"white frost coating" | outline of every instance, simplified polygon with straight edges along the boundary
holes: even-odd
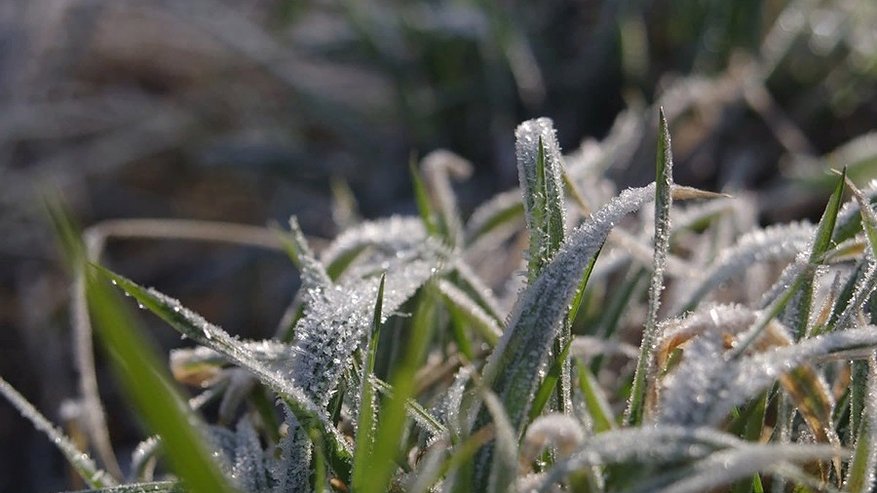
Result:
[[[377,277],[362,279],[351,279],[347,282],[336,285],[322,292],[311,305],[306,308],[304,317],[296,324],[292,344],[296,352],[288,374],[322,410],[326,408],[345,369],[352,363],[353,353],[362,344],[367,330],[371,326],[375,301],[380,281]],[[437,248],[423,259],[403,258],[383,265],[386,271],[386,288],[384,292],[382,316],[384,320],[394,312],[426,282],[440,271],[442,261]]]
[[[340,234],[321,254],[321,260],[323,264],[329,266],[346,255],[354,253],[366,247],[373,247],[381,251],[393,253],[413,249],[426,240],[427,234],[419,217],[393,216],[389,218],[373,221],[365,222]]]
[[[20,412],[22,416],[30,421],[37,430],[43,432],[63,454],[67,460],[91,487],[114,486],[118,483],[105,472],[97,468],[93,460],[85,453],[78,449],[74,443],[61,431],[57,428],[5,380],[0,376],[0,393]]]
[[[693,305],[725,281],[740,275],[753,264],[777,261],[788,261],[793,259],[798,253],[807,249],[811,243],[816,228],[808,223],[791,223],[786,225],[774,226],[750,232],[744,235],[731,247],[724,249],[703,275],[700,281],[689,292],[680,296],[681,303],[673,308],[672,313],[680,313],[685,307]]]
[[[585,441],[583,446],[566,459],[558,462],[545,476],[538,491],[548,493],[556,482],[563,480],[571,472],[593,466],[627,462],[656,463],[703,458],[717,450],[744,446],[745,442],[732,435],[709,428],[689,428],[677,426],[657,425],[646,425],[639,427],[607,431],[594,436]]]
[[[182,306],[179,301],[152,288],[144,289],[127,279],[114,274],[113,278],[120,287],[140,301],[159,305],[158,313],[176,329],[200,344],[208,347],[222,354],[233,363],[248,370],[260,381],[283,398],[293,412],[310,420],[319,427],[324,436],[340,449],[348,450],[348,444],[328,419],[324,407],[318,407],[284,371],[279,371],[259,359],[258,354],[220,328],[208,322],[198,314]]]
[[[523,458],[527,461],[535,460],[547,446],[556,446],[560,457],[564,458],[570,455],[581,446],[585,439],[585,432],[577,419],[569,415],[554,413],[539,417],[530,424],[524,436],[522,451]]]
[[[538,275],[538,270],[533,270],[534,265],[541,267],[554,256],[550,232],[558,228],[562,231],[565,224],[565,210],[563,206],[562,157],[551,119],[539,118],[521,123],[515,131],[517,164],[527,224],[530,231],[530,279]],[[540,140],[544,151],[544,184],[538,175],[537,164],[540,152]],[[558,245],[562,238],[554,238]],[[532,263],[538,259],[538,264]]]
[[[268,473],[265,462],[265,456],[261,446],[259,437],[249,418],[245,416],[237,424],[235,434],[236,443],[233,462],[231,466],[231,476],[242,491],[250,493],[266,493],[270,491]]]
[[[854,455],[844,482],[844,490],[853,493],[863,493],[872,491],[875,481],[875,470],[877,470],[877,360],[873,354],[869,357],[868,368],[867,391],[864,399],[865,403],[865,409],[861,420],[859,435],[856,442]],[[853,474],[863,474],[863,477],[857,477]]]
[[[521,294],[512,313],[507,329],[489,358],[484,371],[484,381],[491,386],[508,406],[510,402],[525,403],[509,411],[510,418],[520,431],[531,399],[539,383],[539,375],[546,365],[550,346],[556,336],[560,321],[564,317],[586,266],[599,249],[614,224],[625,215],[638,209],[654,197],[654,184],[641,188],[627,189],[594,214],[584,223],[571,233],[551,262],[545,266],[540,276]]]
[[[327,287],[331,285],[331,281],[324,267],[316,258],[309,246],[295,216],[292,216],[289,221],[292,238],[296,249],[296,255],[301,273],[302,285],[307,292],[318,289]]]
[[[877,262],[868,255],[868,264],[867,269],[862,277],[857,281],[853,295],[848,302],[835,324],[835,330],[845,330],[852,322],[855,314],[862,309],[868,298],[877,287]]]
[[[294,415],[287,412],[286,416],[287,434],[281,438],[278,447],[280,451],[280,456],[271,462],[269,470],[274,482],[273,493],[284,493],[302,491],[308,491],[310,487],[310,477],[311,445],[310,441],[301,428]]]
[[[507,215],[512,215],[514,211],[519,209],[523,211],[523,207],[522,198],[520,190],[516,188],[496,195],[492,198],[475,209],[465,227],[466,239],[469,244],[492,229],[501,224],[501,218]]]
[[[452,436],[457,437],[462,436],[462,427],[463,423],[460,415],[465,387],[470,380],[472,372],[471,367],[465,366],[459,369],[456,374],[453,382],[446,392],[445,397],[440,404],[436,406],[435,413],[439,418],[447,427]]]
[[[734,407],[756,394],[776,380],[783,373],[792,370],[810,359],[834,353],[877,346],[877,327],[868,327],[820,335],[789,346],[780,347],[764,353],[728,360],[723,351],[722,341],[717,335],[707,334],[692,341],[683,361],[668,380],[662,395],[662,405],[659,410],[658,423],[693,426],[708,425],[718,425]]]
[[[842,449],[826,445],[775,445],[747,444],[735,449],[718,451],[703,459],[690,468],[682,479],[662,488],[653,491],[661,493],[697,493],[705,491],[711,491],[740,479],[747,478],[758,472],[771,472],[773,467],[788,463],[800,463],[823,459],[830,459],[847,453]]]
[[[483,381],[499,396],[518,435],[522,433],[531,404],[548,362],[551,346],[557,335],[585,268],[603,243],[614,224],[625,215],[636,210],[654,197],[655,184],[643,188],[627,189],[595,213],[585,222],[570,234],[550,263],[545,266],[540,274],[519,297],[503,336],[489,357],[483,372]],[[488,449],[482,449],[476,458],[475,471],[487,469],[492,451]],[[489,418],[482,407],[471,429],[476,429],[487,422]]]

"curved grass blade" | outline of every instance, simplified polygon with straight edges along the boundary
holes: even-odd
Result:
[[[98,275],[121,282],[126,281],[106,271],[90,268],[86,276],[88,301],[98,333],[115,361],[115,366],[126,390],[151,430],[163,437],[163,448],[173,470],[192,492],[206,493],[234,491],[213,460],[198,431],[198,419],[185,404],[171,384],[170,378],[159,364],[149,344],[136,328],[132,318],[114,297],[113,293]],[[140,302],[154,304],[157,300],[147,296],[139,296]],[[137,286],[133,291],[142,292]]]
[[[649,294],[648,312],[641,343],[640,354],[637,364],[628,405],[625,414],[625,422],[632,425],[642,423],[649,387],[654,385],[654,374],[653,355],[655,345],[660,336],[660,328],[657,322],[661,291],[664,289],[663,282],[664,271],[670,244],[670,209],[672,205],[671,189],[673,184],[672,171],[673,159],[669,129],[662,107],[659,118],[659,138],[656,162],[656,182],[654,240],[654,262]]]
[[[368,460],[371,454],[373,445],[376,419],[376,404],[375,391],[371,378],[374,372],[375,358],[380,331],[382,317],[381,313],[385,286],[385,276],[382,275],[374,308],[372,327],[367,344],[365,364],[362,369],[362,376],[360,386],[360,402],[356,430],[352,486],[354,490],[358,490],[362,487],[367,470]]]
[[[385,255],[417,249],[426,243],[427,233],[421,220],[415,217],[392,216],[388,218],[365,222],[344,232],[335,238],[321,254],[320,258],[330,278],[337,281],[355,262],[370,260],[362,258],[370,251]]]
[[[711,265],[697,285],[686,298],[685,303],[671,311],[676,314],[693,310],[706,295],[724,282],[736,276],[755,263],[760,263],[794,259],[795,255],[810,245],[815,231],[814,227],[806,223],[790,223],[792,224],[779,225],[753,231],[744,235],[731,247],[722,251],[717,260]]]
[[[552,491],[553,485],[574,473],[587,467],[632,462],[639,464],[658,464],[704,458],[717,451],[743,446],[745,443],[732,435],[709,428],[689,428],[677,426],[657,425],[655,426],[617,429],[598,434],[586,440],[582,446],[567,458],[558,462],[547,472],[538,491],[543,492]]]
[[[259,380],[279,395],[287,405],[298,421],[305,429],[316,427],[324,437],[324,442],[329,449],[327,453],[333,468],[342,478],[349,479],[352,455],[345,440],[328,420],[324,408],[319,407],[299,388],[289,381],[290,376],[271,367],[259,359],[257,354],[222,329],[207,322],[204,318],[182,306],[178,301],[152,289],[143,288],[132,281],[99,266],[94,266],[96,272],[112,281],[117,286],[175,329],[196,342],[222,354],[234,363],[254,374]]]
[[[98,468],[89,456],[77,448],[70,438],[57,428],[28,401],[4,379],[0,376],[0,393],[20,412],[22,416],[29,420],[37,430],[43,432],[63,455],[68,462],[88,486],[92,488],[102,488],[116,485],[116,481],[108,474]]]
[[[451,246],[463,243],[463,228],[456,202],[456,198],[450,183],[452,178],[460,180],[468,178],[472,172],[472,165],[461,157],[449,151],[443,150],[436,150],[425,156],[421,162],[421,167],[425,184],[435,207],[439,212],[438,221],[441,232]]]
[[[495,231],[507,225],[512,225],[516,227],[520,220],[524,215],[524,209],[520,190],[514,189],[498,194],[475,209],[465,227],[466,245],[474,245]]]
[[[820,459],[832,459],[844,453],[840,448],[822,445],[773,445],[747,444],[733,449],[718,451],[679,471],[674,471],[659,475],[632,489],[632,492],[689,493],[697,493],[705,491],[713,491],[721,487],[760,472],[775,473],[775,467],[791,463],[805,463]]]
[[[844,358],[855,356],[851,351],[868,350],[877,345],[877,331],[872,327],[868,327],[824,334],[764,353],[732,360],[722,355],[721,343],[717,337],[701,337],[693,341],[689,346],[686,357],[674,373],[682,375],[669,381],[662,393],[662,404],[658,418],[661,423],[691,426],[704,425],[715,425],[724,419],[734,407],[755,395],[783,374],[792,371],[810,360],[830,358],[834,354]]]
[[[550,348],[567,313],[567,307],[574,296],[584,271],[605,240],[610,230],[621,217],[639,208],[654,197],[654,185],[626,190],[602,208],[572,233],[550,263],[546,265],[541,275],[522,293],[511,316],[509,325],[490,357],[484,371],[483,380],[501,399],[511,422],[519,436],[523,431],[534,394],[540,382],[539,375],[549,360]],[[491,454],[488,446],[479,453],[475,469],[477,481],[473,488],[486,487]],[[472,430],[478,429],[488,422],[489,418],[482,408]]]

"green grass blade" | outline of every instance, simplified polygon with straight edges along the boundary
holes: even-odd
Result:
[[[209,323],[199,315],[185,308],[176,300],[154,290],[141,287],[132,281],[99,266],[95,266],[96,272],[108,279],[138,302],[185,336],[226,356],[229,360],[254,374],[257,379],[277,393],[288,406],[304,429],[315,427],[319,429],[324,438],[323,442],[327,448],[326,454],[334,470],[345,480],[349,480],[352,455],[346,442],[328,420],[324,410],[319,408],[298,388],[286,381],[278,374],[261,361],[237,340],[221,329]]]
[[[386,491],[396,465],[395,460],[399,450],[399,443],[406,425],[406,405],[415,388],[415,374],[424,356],[434,328],[435,300],[428,284],[426,289],[422,289],[412,320],[410,339],[406,350],[392,377],[393,394],[381,408],[377,432],[375,439],[374,452],[371,457],[371,469],[365,477],[365,483],[360,491],[364,493],[378,493]]]
[[[430,236],[440,236],[441,232],[439,226],[437,216],[432,206],[428,191],[420,172],[413,160],[409,167],[413,185],[415,200],[420,217],[427,232]]]
[[[599,433],[616,428],[615,419],[613,415],[607,399],[603,391],[597,382],[595,377],[583,360],[577,358],[576,363],[578,374],[579,387],[585,402],[586,407],[592,420],[595,432]]]
[[[77,448],[73,441],[57,428],[44,416],[23,396],[0,376],[0,394],[4,397],[20,412],[22,416],[29,420],[37,430],[43,432],[63,455],[67,461],[88,486],[92,488],[102,488],[116,485],[115,480],[108,474],[98,468],[89,456]]]
[[[870,398],[865,399],[863,412],[857,435],[852,461],[849,468],[845,482],[845,491],[852,493],[871,492],[875,481],[875,469],[877,469],[877,404],[873,398],[877,391],[877,355],[873,354],[868,358],[867,394]]]
[[[172,469],[182,480],[190,491],[201,493],[228,492],[234,491],[213,460],[198,430],[198,419],[190,410],[171,383],[170,377],[160,364],[151,345],[137,328],[132,317],[122,306],[96,269],[89,269],[86,277],[88,300],[97,331],[113,358],[115,368],[127,393],[151,430],[162,437],[163,449]]]
[[[371,377],[374,371],[375,359],[381,324],[381,314],[385,284],[385,276],[382,276],[375,305],[372,331],[369,337],[367,348],[365,365],[362,369],[362,376],[360,386],[360,403],[356,431],[356,442],[354,452],[354,457],[352,487],[356,492],[364,485],[365,477],[368,472],[368,464],[374,442],[375,422],[375,390],[372,384]]]
[[[642,422],[645,409],[648,387],[653,380],[653,352],[655,344],[659,337],[658,312],[660,305],[660,295],[664,288],[663,283],[665,265],[670,243],[670,210],[672,203],[671,189],[673,184],[672,173],[673,160],[669,128],[662,108],[659,117],[659,137],[656,164],[656,187],[654,237],[654,262],[649,294],[649,301],[647,318],[643,333],[639,355],[628,405],[625,415],[625,422],[633,426]]]
[[[551,395],[555,389],[561,377],[561,373],[564,362],[568,361],[569,353],[572,341],[570,340],[562,349],[551,365],[534,398],[529,413],[529,420],[531,421],[541,414]]]

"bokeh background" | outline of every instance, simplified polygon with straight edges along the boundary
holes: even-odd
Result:
[[[615,148],[606,169],[618,187],[649,182],[654,170],[654,124],[657,105],[663,106],[671,120],[678,183],[747,195],[764,223],[815,216],[827,195],[828,168],[849,165],[857,182],[877,176],[877,24],[877,4],[871,0],[544,0],[417,0],[5,0],[0,3],[0,373],[59,424],[77,397],[77,372],[70,353],[69,286],[40,198],[60,194],[83,225],[116,218],[180,218],[262,225],[297,215],[307,234],[330,239],[345,221],[333,221],[333,200],[353,194],[362,218],[414,212],[408,163],[437,148],[448,148],[473,163],[474,175],[456,185],[464,216],[481,200],[516,185],[513,133],[518,122],[541,115],[553,118],[563,150],[586,152],[608,137]],[[107,249],[106,263],[144,283],[168,292],[233,333],[248,337],[270,337],[298,283],[297,273],[283,256],[255,248],[167,240],[112,242]],[[0,403],[0,491],[54,491],[77,488],[51,444],[5,403]],[[110,433],[122,458],[142,437],[98,351],[98,375],[109,416]],[[186,344],[153,320],[143,316],[157,342],[166,348]]]

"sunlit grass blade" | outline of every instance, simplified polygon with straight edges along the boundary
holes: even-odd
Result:
[[[434,328],[435,305],[434,294],[428,284],[426,289],[422,289],[417,300],[417,306],[410,325],[411,332],[408,346],[392,376],[393,395],[381,406],[380,417],[375,437],[374,452],[370,458],[370,471],[364,478],[362,493],[377,493],[386,491],[395,468],[395,460],[398,454],[400,439],[406,426],[406,402],[413,393],[415,385],[415,373],[424,356]]]
[[[374,371],[375,358],[382,320],[381,314],[385,284],[385,276],[382,276],[375,305],[372,327],[366,348],[365,358],[360,385],[360,397],[359,412],[356,429],[352,486],[356,490],[360,489],[364,483],[365,476],[368,472],[368,459],[371,455],[374,437],[376,419],[375,412],[376,401],[375,390],[372,384],[371,377]]]
[[[650,286],[647,318],[642,337],[640,353],[635,372],[628,406],[625,412],[625,423],[635,425],[641,423],[646,411],[647,395],[654,383],[654,373],[653,354],[655,345],[660,336],[658,321],[658,313],[661,293],[664,288],[664,271],[670,244],[670,209],[672,205],[671,191],[673,183],[672,172],[673,160],[669,128],[662,108],[659,117],[659,136],[656,161],[656,183],[654,237],[654,256],[652,276]]]
[[[0,376],[0,394],[8,400],[21,414],[33,424],[34,428],[45,434],[64,456],[67,461],[87,485],[92,488],[102,488],[115,485],[116,481],[107,473],[99,469],[91,458],[85,453],[77,448],[73,441],[57,428],[43,415],[23,396]]]
[[[868,370],[866,399],[864,399],[864,408],[860,418],[852,461],[849,467],[845,481],[845,491],[852,493],[862,493],[872,491],[875,480],[875,469],[877,469],[877,403],[874,398],[877,393],[877,355],[873,354],[867,359]]]
[[[281,397],[304,428],[317,427],[324,437],[324,442],[329,449],[327,454],[335,471],[344,478],[348,477],[350,472],[351,453],[346,442],[328,420],[323,409],[318,408],[300,389],[286,381],[283,376],[266,365],[242,344],[220,328],[209,323],[200,316],[184,307],[176,300],[151,289],[143,288],[132,281],[103,268],[96,267],[96,271],[109,280],[179,332],[200,344],[210,348],[226,356],[229,360],[253,373],[258,379]]]
[[[124,388],[151,430],[162,437],[164,450],[172,469],[183,481],[188,489],[195,492],[205,493],[234,491],[213,460],[198,431],[198,419],[188,408],[171,383],[170,377],[159,363],[149,343],[136,327],[132,317],[125,310],[105,282],[106,276],[99,276],[98,270],[91,268],[86,277],[89,306],[93,315],[97,331],[113,358]]]

